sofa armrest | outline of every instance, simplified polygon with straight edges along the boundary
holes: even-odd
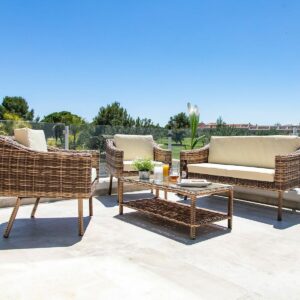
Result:
[[[109,174],[113,176],[118,177],[122,175],[124,166],[123,159],[124,155],[124,151],[121,150],[116,148],[112,139],[107,139],[106,142],[106,167]]]
[[[280,155],[276,156],[275,161],[275,177],[276,187],[280,190],[286,190],[300,186],[300,150],[297,150],[297,151],[287,155]]]
[[[199,149],[187,150],[182,150],[180,153],[180,158],[181,166],[182,166],[184,161],[186,160],[188,164],[197,163],[206,163],[208,162],[209,150],[209,145],[207,145]]]
[[[171,164],[172,162],[172,151],[167,149],[160,148],[157,144],[154,144],[153,150],[154,152],[154,161],[162,162],[166,164]]]

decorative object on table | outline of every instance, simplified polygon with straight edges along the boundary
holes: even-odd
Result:
[[[164,164],[163,167],[163,178],[164,180],[168,180],[170,169],[169,165],[168,164]]]
[[[154,163],[149,159],[136,159],[133,164],[136,170],[139,171],[139,178],[143,180],[149,180],[150,178],[150,172],[153,171],[154,167]]]
[[[200,179],[182,179],[176,184],[182,187],[206,187],[210,185],[212,183],[206,180]]]
[[[200,122],[200,116],[199,109],[197,105],[194,105],[194,106],[189,103],[187,104],[188,110],[190,124],[191,134],[191,141],[190,148],[193,149],[194,149],[199,142],[206,136],[204,135],[198,137],[198,126]]]
[[[154,172],[153,170],[154,176],[154,182],[158,183],[162,182],[164,178],[163,173],[163,167],[161,166],[154,166]]]

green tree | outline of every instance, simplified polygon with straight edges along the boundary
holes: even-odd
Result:
[[[109,104],[105,107],[101,107],[99,111],[97,116],[94,118],[93,123],[95,125],[100,125],[119,126],[129,127],[135,125],[135,123],[134,119],[130,116],[125,108],[121,107],[120,103],[118,102],[114,102],[111,104]]]
[[[11,97],[7,96],[3,98],[3,102],[0,106],[0,119],[5,120],[5,119],[18,121],[19,120],[32,121],[34,117],[34,111],[33,109],[29,110],[29,106],[27,102],[24,98],[20,97]]]
[[[169,129],[182,129],[189,128],[190,126],[190,122],[188,117],[185,112],[181,112],[171,117],[166,126]]]
[[[159,127],[159,124],[154,124],[152,120],[147,118],[140,119],[142,118],[138,117],[135,121],[135,127],[149,128],[158,127]]]
[[[82,126],[86,124],[85,120],[81,117],[77,115],[67,111],[63,111],[59,112],[55,112],[50,114],[46,116],[42,119],[42,122],[51,123],[62,123],[66,125],[70,126],[70,132],[73,136],[73,141],[72,139],[73,147],[74,148],[76,148],[76,142],[78,135],[82,128]],[[55,125],[54,127],[54,131],[56,139],[57,141],[58,137],[62,142],[63,133],[63,128],[61,125]]]

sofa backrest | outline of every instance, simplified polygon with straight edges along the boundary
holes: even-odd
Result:
[[[275,156],[289,154],[300,148],[300,138],[295,136],[241,136],[219,137],[215,136],[211,138],[208,162],[211,163],[226,164],[266,168],[275,168]]]
[[[152,135],[130,135],[116,134],[114,137],[114,141],[117,148],[123,150],[124,152],[124,160],[146,159],[150,159],[153,160],[153,147],[154,143]]]

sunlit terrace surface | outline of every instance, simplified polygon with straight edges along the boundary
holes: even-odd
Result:
[[[117,195],[94,197],[94,217],[84,217],[85,234],[82,238],[77,235],[77,202],[72,200],[43,203],[38,207],[35,220],[30,218],[32,205],[24,205],[20,209],[9,239],[0,238],[1,279],[0,283],[1,299],[172,299],[299,299],[300,257],[299,247],[300,243],[300,213],[285,209],[282,222],[276,221],[276,208],[242,201],[234,201],[234,215],[232,232],[227,229],[225,220],[213,225],[199,227],[196,240],[189,240],[188,229],[182,226],[152,218],[126,208],[123,216],[118,215]],[[225,198],[216,196],[198,199],[197,206],[226,212],[227,203]],[[1,231],[3,232],[12,209],[3,207],[0,211]],[[125,200],[149,196],[149,190],[125,194]],[[182,198],[172,194],[170,199],[185,202]],[[84,202],[85,216],[88,216],[88,201]]]

